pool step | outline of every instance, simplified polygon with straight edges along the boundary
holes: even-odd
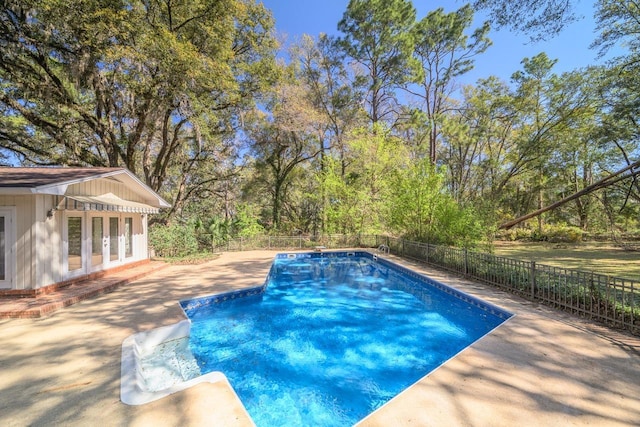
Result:
[[[151,352],[141,357],[139,365],[140,373],[144,381],[146,389],[153,392],[163,390],[175,385],[189,380],[201,375],[199,367],[188,346],[188,336],[174,340],[165,342],[153,348]]]

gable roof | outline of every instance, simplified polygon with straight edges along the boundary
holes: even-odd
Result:
[[[68,182],[74,183],[89,179],[96,179],[99,175],[110,174],[117,171],[123,171],[123,168],[81,168],[27,167],[2,167],[0,170],[0,188],[35,188],[61,184]]]
[[[142,196],[152,206],[158,208],[170,207],[170,204],[125,168],[110,168],[106,167],[84,168],[64,168],[53,167],[49,168],[37,167],[0,167],[0,194],[47,194],[64,196],[69,185],[104,178],[109,178],[118,181]]]

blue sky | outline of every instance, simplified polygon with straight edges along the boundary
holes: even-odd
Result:
[[[507,81],[514,72],[521,69],[521,60],[526,57],[532,57],[541,52],[546,52],[549,57],[558,60],[554,70],[557,74],[597,63],[597,51],[588,48],[596,37],[592,2],[582,0],[578,5],[578,13],[585,18],[568,27],[558,36],[547,42],[531,43],[528,36],[515,34],[506,29],[498,31],[492,30],[490,34],[493,44],[484,54],[476,58],[476,68],[463,77],[460,83],[470,84],[481,78],[495,75]],[[339,35],[336,27],[348,4],[348,0],[263,0],[264,5],[271,10],[275,18],[277,31],[287,35],[287,40],[293,40],[305,33],[315,36],[323,32],[328,34]],[[454,11],[463,6],[466,2],[453,0],[441,1],[414,0],[413,3],[417,10],[417,18],[421,20],[429,11],[442,7],[448,12]],[[487,19],[486,15],[476,14],[474,29]]]

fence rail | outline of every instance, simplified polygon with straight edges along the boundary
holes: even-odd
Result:
[[[528,299],[604,323],[610,326],[625,329],[640,336],[640,281],[551,266],[462,249],[429,244],[391,237],[375,235],[350,236],[346,235],[326,235],[322,236],[264,236],[231,240],[216,249],[231,251],[258,249],[311,249],[317,247],[334,248],[377,248],[384,244],[389,253],[445,269],[495,286]]]
[[[220,245],[214,247],[214,250],[236,251],[266,249],[272,250],[311,249],[317,247],[334,248],[377,247],[377,240],[378,236],[369,235],[365,236],[360,236],[336,234],[337,235],[311,236],[302,235],[298,236],[257,236],[249,238],[240,238],[232,239]]]

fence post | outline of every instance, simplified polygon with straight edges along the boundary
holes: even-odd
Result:
[[[535,297],[536,275],[536,262],[531,260],[530,278],[531,298],[534,299]]]
[[[405,252],[405,240],[403,237],[402,242],[401,253],[404,258]]]
[[[268,236],[268,248],[270,251],[271,247],[271,236]]]
[[[303,248],[302,247],[302,235],[299,235],[299,249]]]
[[[467,276],[468,276],[469,271],[468,264],[468,252],[467,248],[464,248],[464,275]]]

